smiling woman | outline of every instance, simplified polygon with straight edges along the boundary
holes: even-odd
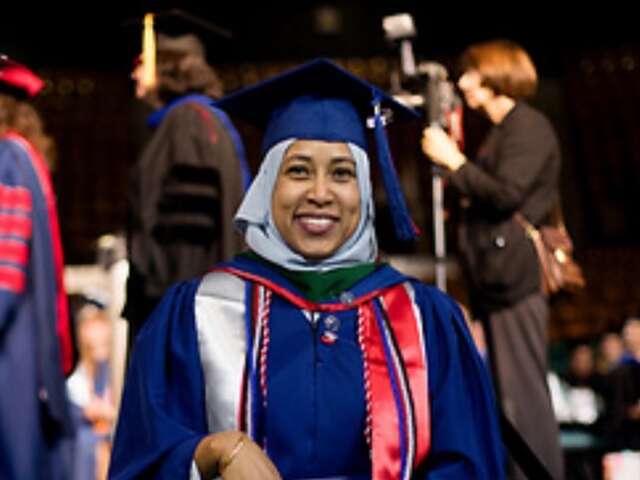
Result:
[[[334,254],[354,233],[360,218],[360,196],[356,178],[356,165],[347,144],[343,143],[305,140],[293,143],[289,148],[282,163],[273,193],[272,208],[274,222],[283,239],[288,246],[308,259],[321,260]]]
[[[365,128],[366,118],[372,115],[386,189],[394,194],[398,235],[412,234],[411,225],[388,151],[381,115],[383,108],[392,108],[397,119],[414,115],[372,86],[321,59],[221,100],[217,106],[266,126],[261,166],[234,219],[250,250],[195,281],[180,284],[169,292],[138,338],[125,391],[114,447],[111,476],[116,479],[153,478],[293,479],[394,480],[449,478],[494,480],[503,478],[501,447],[492,395],[484,366],[476,351],[457,305],[447,296],[379,262]]]

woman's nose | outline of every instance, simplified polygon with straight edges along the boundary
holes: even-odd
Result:
[[[312,181],[308,194],[308,198],[313,201],[317,203],[325,203],[331,200],[331,190],[329,182],[327,178],[322,175],[317,175]]]
[[[481,85],[482,79],[478,72],[474,70],[468,70],[463,73],[458,80],[457,84],[460,90],[467,90]]]

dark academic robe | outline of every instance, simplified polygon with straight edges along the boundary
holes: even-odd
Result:
[[[187,95],[172,102],[149,118],[149,125],[155,132],[131,173],[129,196],[129,245],[130,275],[127,287],[127,302],[124,315],[129,321],[134,335],[163,294],[173,283],[186,280],[203,274],[207,266],[230,259],[241,249],[242,239],[232,228],[232,219],[250,179],[241,139],[225,113],[211,106],[213,100],[201,95]]]
[[[246,257],[238,257],[201,278],[172,287],[138,336],[127,378],[115,439],[110,478],[120,480],[138,478],[171,479],[199,478],[191,460],[196,446],[210,432],[242,429],[263,447],[285,479],[339,478],[350,479],[502,479],[503,454],[492,393],[485,367],[476,350],[457,306],[450,298],[435,289],[408,278],[388,266],[380,266],[335,297],[321,302],[310,302],[291,282],[268,266]]]
[[[62,256],[54,198],[48,173],[41,157],[25,139],[12,132],[0,138],[0,438],[0,479],[67,479],[61,448],[64,440],[72,431],[63,371],[70,368],[72,360],[66,299],[62,283]]]

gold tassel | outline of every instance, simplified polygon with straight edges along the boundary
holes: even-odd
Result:
[[[148,89],[154,88],[156,84],[156,41],[154,29],[154,16],[151,12],[144,15],[143,45],[142,52],[142,65],[143,69],[142,76],[142,84]]]

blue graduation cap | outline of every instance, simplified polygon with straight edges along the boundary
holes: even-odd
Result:
[[[400,121],[418,118],[418,113],[397,102],[378,88],[359,78],[327,59],[315,59],[275,77],[233,93],[217,101],[216,106],[236,116],[265,130],[261,151],[263,155],[273,146],[283,140],[291,138],[340,142],[350,142],[368,150],[365,126],[374,129],[378,160],[394,223],[397,239],[404,241],[415,240],[417,230],[410,217],[393,162],[384,126],[393,118]]]

